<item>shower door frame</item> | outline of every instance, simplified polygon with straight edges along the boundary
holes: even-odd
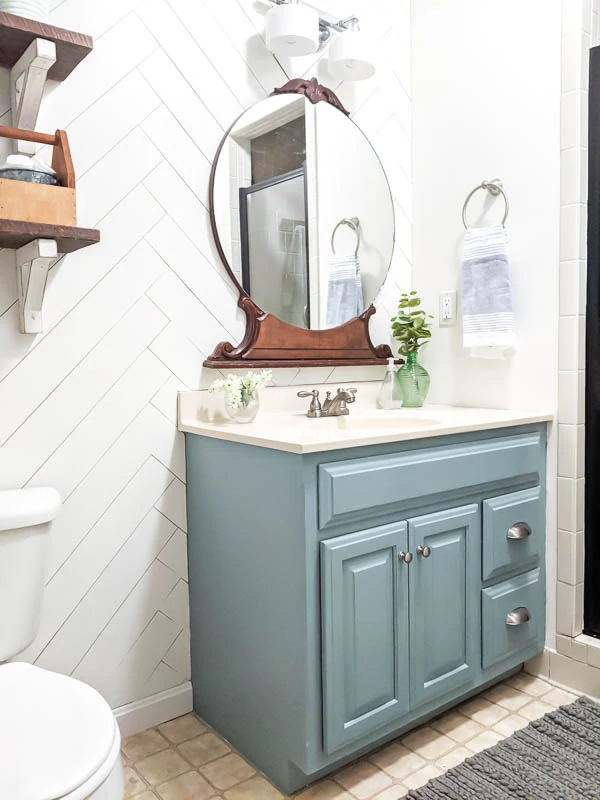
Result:
[[[588,174],[589,178],[588,201],[587,280],[585,391],[585,534],[584,603],[583,633],[600,639],[600,592],[598,588],[598,576],[600,572],[600,364],[598,358],[600,351],[600,47],[591,47],[590,53]]]
[[[239,202],[241,249],[242,287],[248,296],[251,297],[250,263],[250,248],[248,224],[248,206],[247,201],[248,197],[257,192],[300,177],[304,177],[305,248],[306,270],[306,311],[305,315],[306,329],[310,330],[311,317],[310,288],[310,259],[308,233],[308,205],[307,182],[307,164],[304,160],[302,167],[253,184],[248,187],[239,189]]]

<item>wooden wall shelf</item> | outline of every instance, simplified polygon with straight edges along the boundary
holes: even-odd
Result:
[[[17,249],[37,239],[52,239],[56,240],[59,253],[63,254],[70,253],[82,248],[98,243],[100,239],[100,231],[93,229],[0,219],[0,248],[10,248]]]
[[[12,68],[34,40],[38,38],[54,42],[56,46],[57,61],[50,69],[48,73],[48,79],[63,81],[83,59],[92,51],[93,41],[90,36],[45,24],[0,11],[0,66]]]

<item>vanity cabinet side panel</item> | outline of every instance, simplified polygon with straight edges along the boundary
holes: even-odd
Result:
[[[310,713],[306,687],[308,674],[305,504],[301,457],[288,453],[186,434],[189,577],[194,710],[246,756],[281,785],[298,784],[299,776],[294,764],[303,765],[306,759],[306,716]]]

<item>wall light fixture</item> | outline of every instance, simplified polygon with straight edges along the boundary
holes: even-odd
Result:
[[[372,77],[375,73],[375,65],[369,41],[360,30],[358,18],[353,15],[344,19],[336,20],[299,0],[267,0],[273,6],[266,15],[265,24],[265,36],[267,48],[276,55],[287,56],[302,56],[312,54],[323,48],[329,43],[329,71],[335,79],[357,81]]]

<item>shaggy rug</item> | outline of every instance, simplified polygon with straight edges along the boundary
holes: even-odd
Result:
[[[406,800],[600,800],[600,706],[586,698],[580,698],[572,704],[558,708],[487,750],[475,755],[406,796]]]

